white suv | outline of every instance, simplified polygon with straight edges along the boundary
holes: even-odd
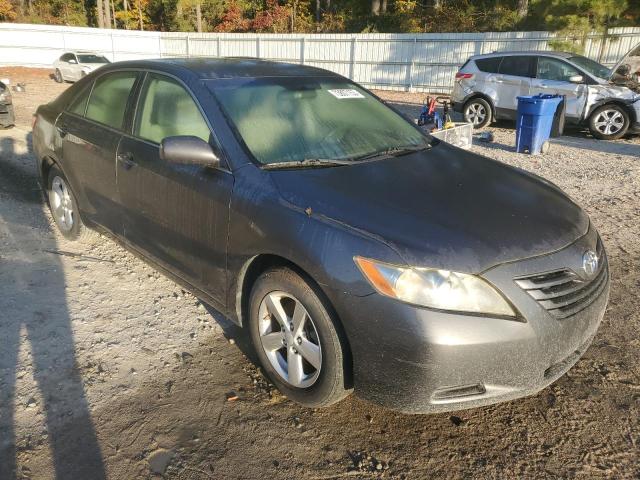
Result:
[[[465,119],[477,128],[484,127],[494,119],[515,119],[517,112],[517,97],[521,95],[533,95],[541,93],[566,95],[566,123],[588,126],[594,137],[608,140],[620,138],[628,132],[640,132],[640,86],[637,81],[640,70],[640,45],[625,56],[620,63],[611,69],[583,56],[570,53],[545,51],[537,52],[504,52],[473,56],[462,66],[456,75],[452,97],[453,109],[462,113]]]
[[[91,72],[109,63],[109,60],[103,56],[93,52],[83,51],[67,52],[53,63],[54,70],[54,79],[59,83],[66,81],[76,81]]]

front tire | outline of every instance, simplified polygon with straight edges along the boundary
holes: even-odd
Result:
[[[589,118],[589,127],[590,131],[595,138],[603,140],[615,140],[624,136],[630,125],[630,119],[628,114],[623,107],[614,104],[610,104],[599,107],[595,110]]]
[[[468,100],[463,107],[463,116],[466,122],[471,123],[474,129],[483,128],[491,122],[492,118],[492,110],[490,104],[482,98],[478,97]]]
[[[54,80],[58,83],[63,83],[64,81],[64,79],[60,70],[58,69],[56,69],[54,75]]]
[[[48,177],[47,196],[51,215],[60,233],[68,240],[84,240],[89,238],[92,232],[84,226],[80,217],[77,202],[75,197],[69,186],[68,180],[57,166],[53,165],[49,171]]]
[[[347,380],[350,370],[347,360],[348,348],[330,308],[321,299],[319,292],[295,272],[287,268],[276,268],[264,272],[256,281],[251,292],[249,308],[249,329],[254,348],[266,374],[282,393],[292,400],[304,406],[314,408],[329,406],[341,400],[351,392]]]

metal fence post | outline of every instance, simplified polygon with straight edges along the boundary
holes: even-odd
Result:
[[[116,62],[114,43],[114,36],[112,31],[110,34],[111,41],[111,45],[112,61]]]
[[[305,49],[306,39],[305,37],[301,37],[300,52],[300,62],[303,66],[305,63],[305,53],[306,55]]]
[[[186,39],[186,54],[187,58],[190,58],[190,37],[188,33],[185,39]]]
[[[256,56],[257,58],[261,58],[261,41],[260,36],[257,36],[256,39]]]
[[[219,57],[223,56],[221,54],[221,41],[220,36],[219,34],[216,38],[217,42],[217,56]]]
[[[417,37],[414,37],[410,55],[410,61],[407,66],[406,81],[406,87],[408,92],[411,92],[413,87],[413,73],[415,61],[415,57],[417,46]]]
[[[353,36],[351,42],[350,62],[349,75],[350,80],[354,80],[355,73],[356,53],[356,47],[357,37]]]
[[[161,34],[162,33],[158,32],[158,44],[159,58],[162,58],[162,39]]]

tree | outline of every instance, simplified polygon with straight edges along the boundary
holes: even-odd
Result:
[[[96,9],[97,7],[97,17],[98,27],[101,28],[105,28],[105,24],[104,9],[103,0],[97,0]]]
[[[16,19],[17,15],[13,5],[9,0],[0,0],[0,20],[5,21],[12,21]]]
[[[249,30],[250,23],[248,19],[244,18],[243,11],[239,4],[235,0],[231,0],[227,6],[227,8],[215,30],[219,32],[243,32]]]
[[[593,31],[605,34],[611,26],[615,26],[628,6],[626,0],[538,0],[536,9],[545,21],[553,30],[557,31],[560,38],[549,43],[554,49],[571,51],[579,53],[583,52],[589,34]]]
[[[517,0],[516,10],[517,12],[518,17],[523,18],[527,17],[528,14],[529,0]]]

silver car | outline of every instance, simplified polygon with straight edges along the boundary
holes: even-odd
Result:
[[[76,81],[95,70],[111,62],[103,56],[93,52],[83,51],[74,51],[72,52],[66,52],[53,63],[54,71],[54,79],[59,83],[67,81]]]
[[[545,51],[535,52],[503,52],[473,56],[461,67],[456,76],[452,97],[454,110],[462,113],[465,119],[479,129],[495,119],[515,119],[517,111],[517,97],[521,95],[533,95],[541,93],[566,95],[566,121],[570,124],[587,126],[595,138],[610,140],[620,138],[628,132],[640,132],[640,87],[637,80],[640,70],[640,46],[636,46],[612,70],[586,57],[570,53]]]

